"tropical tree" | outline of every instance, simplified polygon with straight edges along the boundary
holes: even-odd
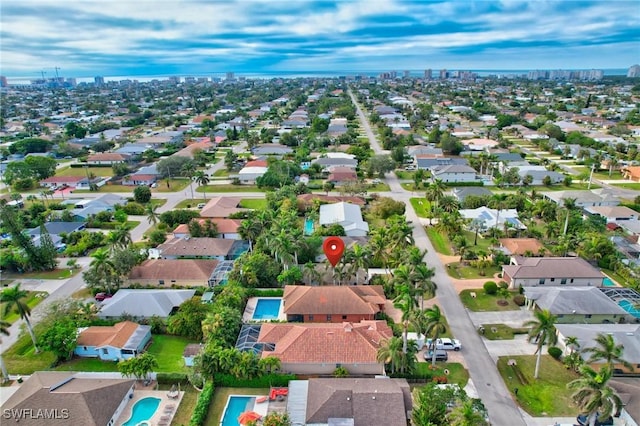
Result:
[[[425,336],[432,339],[432,344],[431,348],[433,352],[432,363],[435,367],[436,357],[435,342],[447,329],[444,316],[442,314],[438,305],[434,305],[430,308],[424,310],[425,322]]]
[[[587,354],[591,354],[587,362],[591,363],[603,361],[612,368],[616,365],[622,365],[633,372],[633,365],[624,359],[623,356],[624,346],[616,343],[612,335],[604,333],[600,333],[595,337],[596,346],[583,349],[583,353]]]
[[[434,297],[437,286],[433,279],[435,275],[435,271],[433,268],[429,268],[426,264],[418,264],[412,267],[411,280],[413,284],[415,294],[419,295],[421,311],[424,309],[424,303],[425,295],[429,298]]]
[[[573,353],[580,350],[580,346],[578,338],[575,336],[569,336],[564,339],[565,347],[570,351],[568,352]]]
[[[392,374],[399,372],[403,373],[412,371],[415,366],[415,355],[417,352],[417,346],[415,341],[411,341],[408,345],[406,354],[403,350],[403,340],[398,337],[394,336],[389,339],[383,341],[377,352],[377,361],[390,366]]]
[[[525,322],[524,327],[530,327],[529,336],[529,341],[534,340],[537,344],[537,348],[536,352],[537,356],[535,369],[534,378],[538,379],[542,352],[542,347],[545,343],[549,346],[554,345],[557,341],[557,337],[555,325],[558,318],[547,310],[539,310],[534,312],[535,319]]]
[[[208,185],[210,181],[210,180],[207,174],[203,171],[199,170],[194,173],[193,178],[195,181],[199,186],[203,186],[203,194],[205,201],[206,199],[206,185]]]
[[[403,353],[406,354],[407,352],[408,332],[408,328],[410,320],[414,311],[418,306],[417,302],[411,293],[410,283],[407,283],[400,286],[398,294],[393,301],[394,307],[402,311],[402,316],[401,320],[403,325]]]
[[[118,371],[123,375],[140,379],[146,378],[153,369],[159,367],[156,358],[151,353],[146,352],[139,355],[120,362],[118,364]]]
[[[111,250],[114,251],[118,249],[124,249],[132,244],[132,239],[131,234],[129,230],[125,224],[120,224],[116,229],[110,232],[107,238],[110,245]]]
[[[31,314],[31,310],[26,301],[29,292],[20,288],[20,282],[14,286],[4,289],[0,294],[0,303],[4,303],[4,308],[3,317],[13,310],[17,311],[21,319],[25,321],[27,328],[32,340],[35,352],[39,353],[36,337],[31,323],[29,318]]]
[[[566,211],[565,221],[563,231],[563,235],[566,235],[568,230],[569,220],[570,217],[572,213],[576,208],[577,206],[576,202],[576,198],[564,198],[563,201],[563,207]]]
[[[446,416],[450,426],[483,426],[488,425],[486,418],[486,413],[478,409],[477,405],[470,399],[463,401],[458,401],[455,407]]]
[[[157,224],[159,220],[159,214],[157,211],[158,206],[150,203],[146,205],[145,209],[145,213],[147,217],[148,223],[153,226]]]
[[[84,273],[89,275],[89,274],[93,273],[97,279],[97,283],[104,284],[108,293],[111,294],[113,285],[118,283],[116,268],[111,258],[108,250],[101,248],[91,254],[92,260],[90,264],[90,270]],[[91,280],[87,280],[87,276],[83,275],[89,284]]]
[[[0,352],[0,370],[2,374],[2,384],[9,380],[9,376],[1,354]],[[0,320],[0,335],[4,335],[6,336],[10,335],[9,328],[11,324],[6,321]],[[0,345],[2,342],[0,338]]]
[[[440,198],[439,203],[439,207],[443,212],[452,213],[458,210],[460,206],[458,200],[454,196],[450,195],[445,195]]]
[[[426,187],[425,196],[427,200],[431,203],[432,209],[431,207],[432,212],[436,211],[439,206],[439,201],[442,197],[446,188],[446,186],[442,180],[436,179]]]
[[[620,397],[617,393],[608,383],[613,375],[613,366],[606,364],[597,372],[587,365],[582,366],[581,371],[582,377],[575,380],[567,384],[567,388],[574,391],[572,398],[577,405],[587,415],[587,424],[591,426],[595,426],[597,420],[604,420],[615,414],[622,406],[622,402]]]
[[[196,172],[196,166],[194,162],[191,161],[186,163],[181,167],[180,171],[182,175],[188,177],[190,182],[189,185],[191,192],[191,198],[194,199],[193,184],[194,173]]]
[[[303,273],[303,277],[307,280],[307,285],[312,285],[317,282],[318,284],[321,279],[321,273],[316,269],[316,265],[313,261],[309,261],[304,265],[302,273]]]

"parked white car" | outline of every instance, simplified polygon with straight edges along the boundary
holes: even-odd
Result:
[[[458,351],[462,348],[460,341],[456,339],[444,338],[440,338],[436,340],[435,348],[439,350],[451,350]],[[432,344],[432,339],[427,339],[425,344],[427,348],[431,348]]]

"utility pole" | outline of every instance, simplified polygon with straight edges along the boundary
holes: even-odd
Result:
[[[59,79],[58,70],[60,70],[60,68],[56,66],[55,69],[56,76],[56,80],[58,80]]]
[[[43,82],[45,82],[45,76],[46,72],[43,70],[42,69],[41,74]]]
[[[587,189],[590,190],[592,181],[592,179],[594,172],[595,168],[595,164],[596,163],[592,164],[592,165],[589,178],[588,187]]]

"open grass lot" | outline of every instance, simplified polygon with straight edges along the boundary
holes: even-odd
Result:
[[[423,198],[417,197],[415,198],[410,198],[410,202],[412,206],[418,217],[427,218],[430,210],[430,202]]]
[[[178,372],[187,371],[187,369],[184,365],[184,361],[182,357],[183,352],[186,345],[193,342],[181,336],[161,335],[153,335],[151,344],[148,349],[149,353],[155,356],[158,362],[157,372]]]
[[[45,292],[37,292],[29,291],[25,301],[31,310],[49,295]],[[11,324],[20,318],[18,312],[14,309],[9,312],[5,315],[5,303],[0,303],[0,315],[2,316],[2,320],[10,323]]]
[[[615,183],[611,184],[617,186],[615,187],[620,187],[622,188],[636,190],[640,191],[640,183],[632,182],[626,182],[624,183]]]
[[[225,169],[218,169],[220,170],[216,170],[213,174],[213,177],[222,177],[227,178],[230,174],[230,172]]]
[[[449,241],[446,235],[441,233],[433,227],[427,226],[425,229],[429,238],[433,245],[435,250],[439,253],[445,255],[452,255]]]
[[[460,298],[463,304],[470,310],[476,312],[499,311],[519,310],[521,308],[514,303],[511,298],[508,299],[508,304],[504,306],[498,305],[498,301],[503,299],[496,295],[487,295],[482,288],[477,289],[471,289],[463,290],[460,294]],[[475,292],[476,296],[474,299],[471,295],[472,292]],[[511,292],[513,297],[518,292]]]
[[[529,329],[523,328],[515,329],[504,324],[481,324],[485,329],[483,336],[489,340],[512,340],[515,334],[527,334]]]
[[[63,279],[67,279],[81,271],[78,268],[72,271],[68,269],[55,269],[51,271],[30,272],[20,273],[11,272],[11,273],[3,273],[3,279],[37,279],[42,280]]]
[[[107,184],[98,188],[97,192],[104,193],[119,193],[121,192],[132,193],[136,186],[130,186],[111,184]],[[74,189],[73,192],[74,196],[76,194],[90,193],[94,192],[87,189]]]
[[[248,198],[246,199],[242,199],[240,202],[239,206],[243,208],[254,209],[261,209],[266,207],[267,203],[266,199],[261,198],[259,199],[252,198]]]
[[[445,376],[444,369],[449,370],[448,383],[457,384],[461,387],[465,387],[469,379],[469,373],[461,363],[450,363],[436,362],[436,370],[430,370],[431,362],[419,362],[416,366],[416,373],[426,374],[428,372],[434,374],[434,376]]]
[[[178,192],[188,187],[190,180],[187,178],[174,178],[169,180],[169,185],[167,185],[167,179],[162,179],[160,182],[159,180],[156,188],[152,188],[152,192],[155,193]]]
[[[179,209],[194,208],[199,204],[201,203],[205,203],[206,204],[209,200],[210,199],[199,198],[195,198],[193,199],[189,198],[179,202],[175,207],[175,209]]]
[[[98,177],[102,177],[113,176],[113,171],[111,167],[87,167],[89,168],[81,167],[64,167],[66,168],[61,168],[56,171],[56,176],[66,176],[64,177],[73,176],[80,176],[85,177],[88,175],[92,174]]]
[[[367,190],[369,192],[389,192],[390,188],[388,184],[381,182],[382,183],[374,184],[369,184]]]
[[[542,356],[540,376],[537,380],[533,378],[536,356],[531,354],[530,356],[517,356],[499,357],[497,365],[500,373],[513,398],[518,402],[523,409],[533,416],[575,416],[578,411],[571,399],[571,391],[567,390],[566,384],[579,377],[577,373],[565,368],[563,364],[547,355]],[[528,384],[522,384],[514,372],[513,367],[506,365],[510,359],[514,359]],[[513,391],[518,388],[517,397]]]
[[[261,189],[254,185],[207,185],[205,186],[201,186],[195,189],[196,192],[201,193],[206,191],[207,194],[225,193],[244,192],[265,192],[267,190]]]
[[[205,424],[205,426],[220,426],[225,406],[230,395],[269,395],[269,389],[255,388],[229,388],[223,387],[221,388],[216,388],[214,394],[212,403],[210,405],[209,410]]]
[[[12,375],[27,375],[31,374],[35,371],[47,370],[51,368],[56,359],[55,355],[50,352],[42,351],[36,355],[29,333],[26,332],[8,349],[2,354],[8,372]],[[44,327],[36,325],[33,330],[37,336],[44,331]]]
[[[179,406],[178,407],[171,424],[175,426],[183,426],[189,425],[192,414],[196,404],[199,393],[197,390],[190,385],[181,386],[181,390],[185,392]],[[171,390],[171,385],[159,385],[159,390]]]
[[[486,278],[491,279],[495,274],[500,272],[501,268],[497,266],[492,265],[482,270],[479,269],[470,265],[463,265],[459,262],[454,262],[456,263],[447,264],[447,271],[450,276],[457,279],[473,279]]]

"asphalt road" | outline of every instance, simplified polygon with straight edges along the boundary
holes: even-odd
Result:
[[[445,267],[439,259],[418,217],[410,204],[411,193],[403,189],[394,173],[388,173],[385,178],[391,189],[391,196],[396,200],[405,202],[407,206],[406,213],[407,220],[411,221],[414,225],[413,234],[416,246],[423,250],[427,249],[427,254],[424,260],[427,265],[434,268],[435,272],[434,280],[438,286],[436,294],[440,306],[446,317],[452,332],[455,337],[463,342],[464,347],[462,351],[472,379],[479,395],[487,409],[491,423],[497,425],[524,426],[526,423],[518,407],[512,398],[497,370],[496,366],[475,328],[466,309],[461,302],[446,271]],[[361,123],[370,141],[371,146],[376,154],[389,153],[381,149],[369,123],[353,94],[349,92],[358,114]]]

